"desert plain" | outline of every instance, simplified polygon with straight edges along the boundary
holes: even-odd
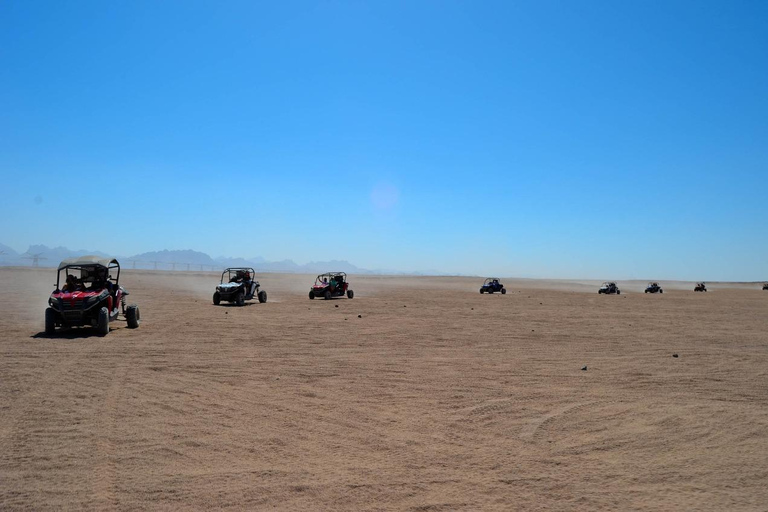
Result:
[[[768,510],[768,295],[755,284],[708,283],[708,293],[693,293],[693,283],[663,283],[664,295],[643,294],[644,282],[620,282],[621,296],[597,295],[598,282],[504,279],[508,294],[480,295],[481,278],[457,277],[349,276],[355,299],[309,300],[306,295],[315,276],[268,274],[258,276],[269,302],[241,307],[211,304],[218,273],[123,271],[120,280],[141,309],[142,325],[133,331],[119,321],[103,339],[84,329],[49,337],[43,334],[43,313],[55,279],[55,269],[1,268],[0,285],[0,510],[428,510]]]

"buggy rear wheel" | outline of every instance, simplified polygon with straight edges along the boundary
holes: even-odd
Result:
[[[506,294],[506,289],[504,288],[502,288],[501,291],[502,294]]]
[[[54,310],[50,307],[45,310],[45,333],[50,335],[55,333],[55,320],[56,314]]]
[[[109,312],[106,307],[102,307],[98,312],[98,316],[96,329],[99,336],[106,336],[109,332]]]
[[[347,295],[348,299],[353,299],[354,297],[354,291],[352,290],[347,290]]]
[[[218,291],[213,294],[213,304],[215,305],[219,305],[221,301],[220,293]]]
[[[128,328],[134,329],[139,327],[141,321],[139,307],[135,304],[130,304],[126,309],[125,314]]]
[[[267,302],[267,295],[266,291],[260,291],[258,294],[258,299],[259,303],[263,303]]]

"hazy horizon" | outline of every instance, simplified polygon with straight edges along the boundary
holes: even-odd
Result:
[[[0,205],[0,242],[16,249],[39,243],[128,255],[165,249],[305,262],[343,260],[366,269],[563,279],[657,279],[755,282],[768,278],[768,202],[760,198],[768,186],[768,3],[754,1],[637,3],[593,2],[399,2],[377,3],[133,2],[128,3],[13,1],[0,4],[0,173],[5,200]]]

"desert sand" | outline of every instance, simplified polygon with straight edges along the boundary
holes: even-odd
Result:
[[[596,282],[506,280],[508,295],[480,295],[478,278],[350,276],[355,299],[309,300],[306,294],[314,276],[259,275],[270,301],[240,308],[210,304],[218,274],[123,271],[121,281],[141,308],[142,326],[135,331],[118,322],[104,339],[82,329],[51,338],[43,335],[43,313],[56,270],[3,268],[0,273],[0,507],[4,510],[261,510],[768,510],[768,294],[757,286],[708,283],[709,293],[693,293],[693,283],[663,283],[664,295],[643,295],[644,282],[621,283],[622,296],[598,296]]]

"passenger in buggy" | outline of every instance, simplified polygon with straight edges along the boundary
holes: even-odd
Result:
[[[73,274],[69,274],[66,279],[66,283],[62,289],[63,292],[67,292],[69,293],[77,291],[82,291],[83,287],[81,282]]]

